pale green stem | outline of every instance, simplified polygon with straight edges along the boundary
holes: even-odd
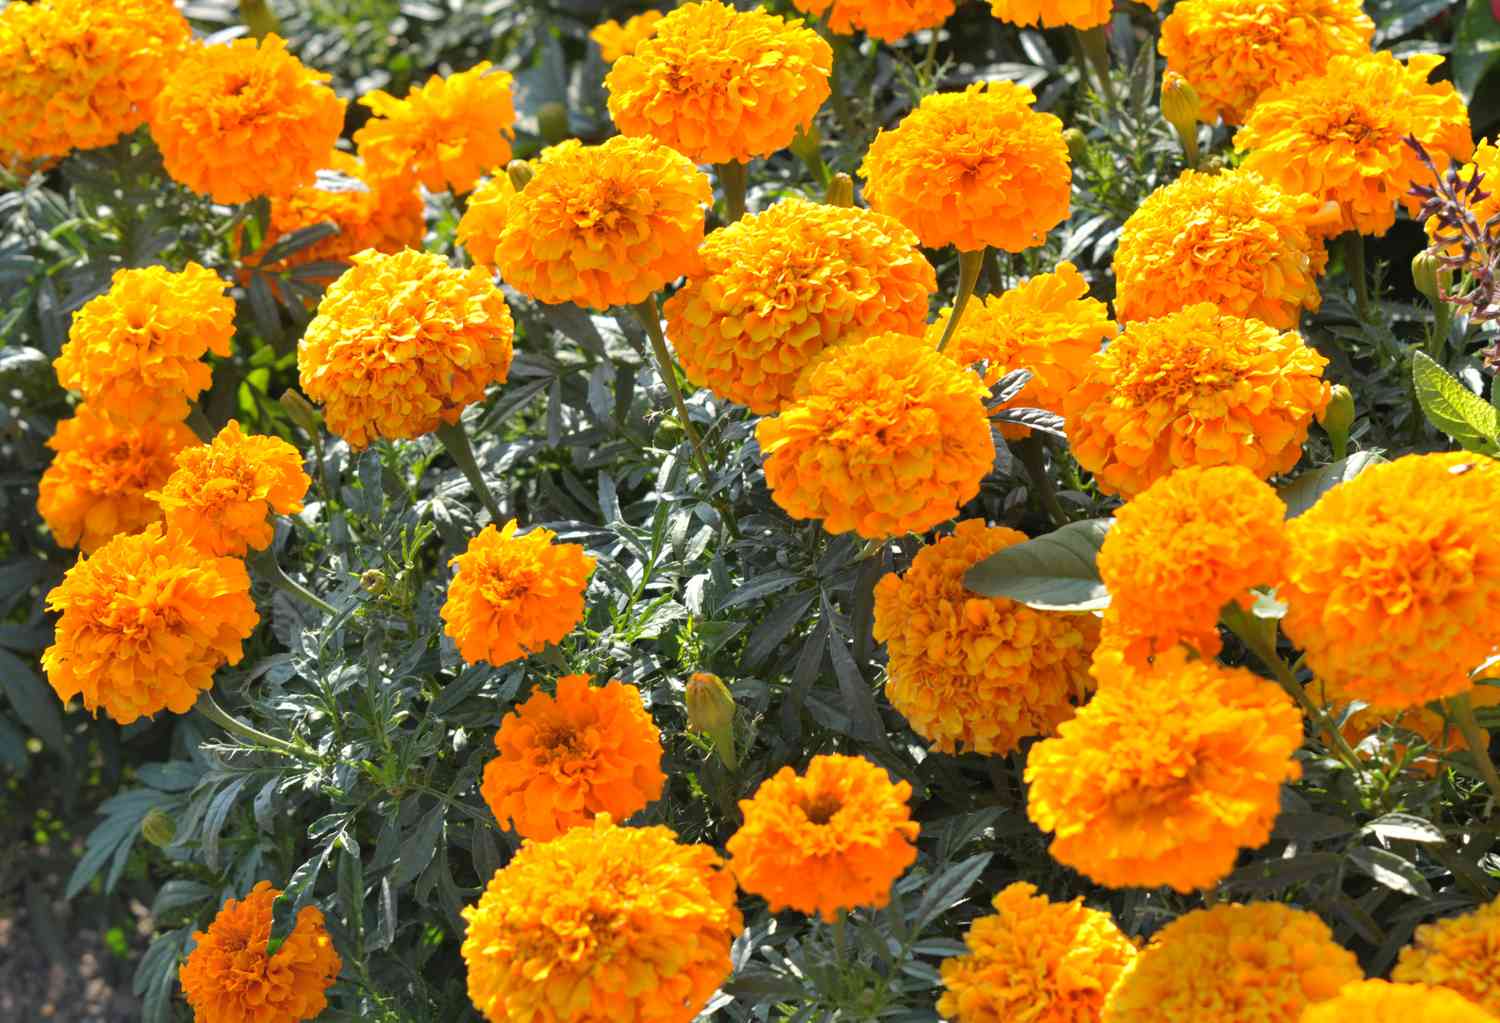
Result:
[[[950,317],[937,347],[937,351],[941,353],[954,335],[962,315],[975,290],[984,258],[984,249],[959,253],[960,277],[959,285]]]
[[[435,433],[449,455],[465,475],[497,526],[504,522],[505,518],[479,467],[467,434],[461,422],[456,424],[444,424],[438,427]]]
[[[300,757],[305,755],[304,751],[286,741],[270,735],[251,726],[223,710],[214,699],[210,691],[204,691],[199,696],[195,708],[204,716],[229,732],[253,744],[271,749],[287,755]]]
[[[748,183],[748,169],[746,164],[734,161],[714,165],[724,194],[726,224],[735,223],[743,217],[746,211],[746,195]]]
[[[1446,700],[1451,714],[1459,728],[1479,773],[1492,793],[1491,806],[1500,806],[1500,773],[1489,753],[1487,735],[1477,722],[1469,693],[1464,693]]]
[[[252,552],[246,560],[267,578],[274,586],[331,616],[338,614],[338,609],[291,578],[283,571],[270,549],[266,547],[264,551]]]

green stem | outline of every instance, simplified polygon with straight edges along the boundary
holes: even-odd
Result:
[[[748,181],[747,164],[734,161],[714,165],[724,194],[725,214],[725,224],[735,223],[743,217],[746,211],[746,194]]]
[[[999,264],[999,250],[992,247],[987,247],[984,253],[982,278],[984,282],[984,289],[982,293],[976,290],[976,294],[991,295],[1001,294],[1005,289],[1004,277]]]
[[[445,449],[467,478],[496,525],[502,524],[506,518],[486,482],[479,467],[466,431],[461,423],[445,424],[438,427],[435,433]]]
[[[1197,124],[1195,121],[1190,130],[1186,131],[1179,131],[1179,136],[1183,147],[1186,164],[1189,169],[1197,169],[1199,161],[1199,149],[1197,133]]]
[[[1078,44],[1078,50],[1074,53],[1081,53],[1085,60],[1080,68],[1086,82],[1091,67],[1098,82],[1100,94],[1109,108],[1114,108],[1117,101],[1110,72],[1110,57],[1107,37],[1104,25],[1082,30],[1074,29]]]
[[[1056,526],[1066,525],[1072,520],[1059,501],[1053,482],[1046,472],[1043,443],[1039,435],[1034,430],[1030,435],[1014,444],[1014,449],[1036,488],[1043,507]]]
[[[1480,775],[1492,793],[1491,807],[1500,806],[1500,773],[1490,755],[1485,733],[1478,723],[1473,708],[1470,696],[1467,692],[1451,698],[1447,702],[1450,713],[1458,726]]]
[[[1442,362],[1447,343],[1447,339],[1452,317],[1452,310],[1448,303],[1440,299],[1433,302],[1434,310],[1434,322],[1432,326],[1426,353],[1436,361]]]
[[[692,420],[677,377],[677,367],[669,351],[661,325],[656,297],[652,295],[632,309],[648,333],[659,373],[676,407],[683,430],[690,441],[696,463],[706,485],[711,484],[712,476],[704,449],[702,437]]]
[[[929,80],[934,68],[940,33],[940,28],[932,28],[931,33],[931,38],[927,46],[920,70],[920,78],[924,81]]]
[[[247,559],[248,563],[264,575],[274,586],[331,616],[338,615],[338,609],[291,578],[283,571],[269,547],[263,550],[251,553]]]
[[[223,710],[214,699],[211,692],[206,690],[201,693],[195,706],[197,711],[230,733],[252,743],[287,755],[306,758],[307,752],[290,743],[261,731],[251,726]]]
[[[845,91],[842,70],[847,47],[841,36],[833,35],[831,41],[834,54],[830,78],[830,99],[839,125],[846,139],[855,138],[855,119]]]
[[[941,353],[945,349],[955,332],[961,317],[975,289],[984,258],[984,249],[959,253],[960,275],[959,285],[950,317],[936,350]]]
[[[840,907],[836,912],[835,920],[832,925],[836,959],[841,968],[845,964],[847,956],[847,944],[846,927],[847,911]]]
[[[1358,314],[1361,322],[1370,323],[1370,298],[1366,270],[1364,243],[1362,235],[1358,231],[1350,230],[1343,237],[1345,250],[1346,270],[1354,288]]]

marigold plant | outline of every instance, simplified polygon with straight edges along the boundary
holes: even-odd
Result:
[[[667,827],[623,828],[602,814],[591,828],[577,828],[550,842],[526,841],[520,852],[492,877],[476,905],[463,909],[468,931],[461,949],[468,971],[468,991],[475,1007],[492,1023],[521,1020],[549,1023],[605,1023],[624,1019],[689,1023],[731,971],[730,944],[743,928],[733,880],[719,856],[708,846],[681,844]]]
[[[744,891],[766,898],[772,912],[791,909],[833,921],[840,911],[863,906],[883,907],[889,902],[891,885],[915,861],[918,824],[910,819],[908,781],[892,782],[884,769],[860,757],[833,754],[814,756],[802,776],[786,766],[762,783],[751,798],[739,802],[745,821],[725,845],[735,875]]]
[[[602,59],[607,63],[612,64],[622,57],[632,54],[640,43],[654,33],[658,24],[664,16],[663,11],[649,10],[627,19],[623,24],[613,18],[598,25],[590,31],[589,36],[599,47]]]
[[[893,43],[914,32],[941,27],[956,10],[955,0],[793,0],[794,6],[800,11],[826,20],[830,32],[847,35],[860,30],[872,38]]]
[[[667,331],[688,378],[760,414],[778,412],[792,396],[799,374],[820,351],[835,344],[856,342],[877,333],[918,334],[926,321],[929,296],[937,289],[934,271],[919,249],[916,236],[894,219],[865,209],[829,206],[793,197],[708,235],[700,251],[704,267],[665,304]]]
[[[294,927],[272,956],[265,951],[272,931],[272,905],[281,892],[266,881],[259,881],[243,900],[228,899],[206,931],[194,932],[195,948],[180,968],[181,987],[198,1023],[297,1023],[317,1017],[327,1005],[325,993],[342,970],[342,961],[325,929],[323,913],[313,905],[300,909]]]
[[[765,460],[765,476],[775,502],[794,518],[819,519],[830,534],[853,531],[868,539],[882,539],[904,532],[922,532],[957,515],[959,507],[974,497],[994,462],[994,443],[983,401],[986,391],[977,375],[956,365],[917,337],[891,333],[826,350],[809,365],[796,385],[793,401],[777,416],[760,420],[755,431]]]
[[[1033,108],[1035,97],[1029,88],[1007,81],[972,84],[962,92],[930,94],[893,129],[880,131],[865,156],[858,173],[865,179],[864,197],[871,207],[892,216],[914,230],[924,245],[937,248],[952,244],[962,251],[979,251],[989,245],[1016,253],[1042,243],[1047,233],[1068,216],[1071,174],[1061,120]]]
[[[1024,738],[1053,734],[1058,724],[1071,717],[1092,687],[1088,662],[1099,632],[1096,618],[1085,615],[1036,611],[1005,598],[984,598],[965,589],[963,574],[991,554],[1027,540],[1025,534],[1003,527],[987,527],[982,520],[960,521],[954,534],[922,549],[904,575],[888,574],[875,586],[874,637],[887,645],[889,659],[886,698],[936,750],[952,753],[962,750],[1004,757],[1017,749]]]
[[[1021,1019],[1031,1023],[1097,1023],[1106,999],[1120,975],[1137,954],[1136,946],[1115,924],[1108,914],[1085,907],[1081,896],[1067,902],[1052,902],[1029,883],[1015,882],[998,893],[991,902],[997,913],[975,919],[964,940],[969,952],[942,961],[943,993],[937,1005],[938,1014],[957,1023],[1007,1023]]]
[[[1347,984],[1335,997],[1307,1008],[1300,1023],[1345,1023],[1354,1019],[1364,1023],[1495,1023],[1498,1018],[1451,990],[1419,984],[1391,983],[1376,978]]]
[[[1089,29],[1104,25],[1109,21],[1114,5],[1114,0],[989,0],[991,11],[996,18],[1018,25],[1050,28],[1069,26],[1079,29]],[[1154,11],[1160,0],[1140,0]]]
[[[1495,899],[1470,912],[1418,927],[1411,945],[1402,950],[1390,976],[1394,982],[1431,985],[1453,991],[1495,1016],[1500,1016],[1500,899]]]

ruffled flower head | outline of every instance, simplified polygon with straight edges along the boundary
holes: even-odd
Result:
[[[625,20],[623,24],[613,19],[603,22],[590,31],[589,36],[599,46],[602,59],[609,64],[633,53],[642,41],[651,36],[664,15],[661,11],[649,10]]]
[[[800,372],[822,349],[884,332],[919,333],[926,320],[929,296],[937,289],[934,270],[919,250],[916,236],[894,219],[865,209],[837,207],[791,198],[709,235],[700,250],[704,268],[666,303],[667,331],[688,378],[759,414],[775,413],[791,398]]]
[[[910,783],[892,783],[884,769],[861,757],[816,755],[802,776],[786,766],[761,784],[751,799],[739,801],[745,822],[725,845],[741,888],[766,899],[773,914],[787,908],[833,921],[840,909],[887,905],[892,884],[915,861],[919,825],[909,818]]]
[[[991,10],[995,18],[1021,26],[1037,26],[1047,28],[1070,26],[1079,29],[1089,29],[1108,24],[1113,10],[1115,0],[988,0]],[[1160,0],[1140,0],[1154,11]]]
[[[825,17],[830,32],[846,35],[860,30],[872,38],[892,44],[912,33],[941,26],[955,13],[955,0],[792,0],[798,10],[816,17]]]
[[[891,215],[915,231],[924,245],[937,249],[952,243],[961,251],[978,251],[989,245],[1015,253],[1043,243],[1047,232],[1068,217],[1071,174],[1061,120],[1032,108],[1036,96],[1026,87],[1006,81],[973,84],[963,92],[928,95],[895,129],[879,131],[858,172],[866,179],[864,197],[872,208]]]
[[[1377,978],[1348,984],[1335,997],[1308,1008],[1302,1017],[1300,1023],[1430,1023],[1497,1023],[1497,1017],[1451,990],[1419,984],[1391,983]]]
[[[715,0],[684,4],[658,22],[653,33],[615,63],[605,78],[609,113],[621,132],[628,136],[651,136],[698,163],[744,162],[779,151],[790,144],[799,129],[808,129],[816,112],[830,94],[832,48],[814,30],[759,9],[741,11]]]
[[[1000,757],[1015,751],[1026,737],[1054,734],[1057,725],[1071,717],[1092,687],[1088,663],[1099,632],[1094,616],[1037,611],[1005,598],[984,598],[965,589],[962,576],[973,566],[995,552],[1025,541],[1026,535],[1005,527],[987,527],[982,520],[960,521],[954,534],[922,549],[904,575],[888,574],[875,587],[874,636],[888,647],[889,659],[886,698],[940,752],[970,751]]]
[[[1390,979],[1406,984],[1429,984],[1456,992],[1494,1016],[1500,1016],[1500,899],[1495,899],[1473,911],[1418,927],[1411,944],[1403,948]]]

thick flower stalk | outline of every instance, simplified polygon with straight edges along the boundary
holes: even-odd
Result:
[[[831,32],[846,35],[859,31],[870,37],[891,44],[915,32],[941,27],[956,10],[955,0],[792,0],[799,11],[825,19]]]
[[[1354,1019],[1364,1023],[1496,1023],[1497,1017],[1451,990],[1419,984],[1391,983],[1376,978],[1348,984],[1335,997],[1308,1008],[1300,1023],[1345,1023]]]
[[[608,64],[612,64],[622,57],[632,54],[640,43],[652,35],[665,15],[659,10],[649,10],[627,19],[624,23],[611,19],[599,24],[590,31],[589,38],[599,46],[602,59]]]
[[[1500,899],[1495,899],[1470,912],[1418,927],[1411,945],[1403,949],[1390,978],[1395,982],[1430,985],[1453,991],[1493,1015],[1500,1017]]]

